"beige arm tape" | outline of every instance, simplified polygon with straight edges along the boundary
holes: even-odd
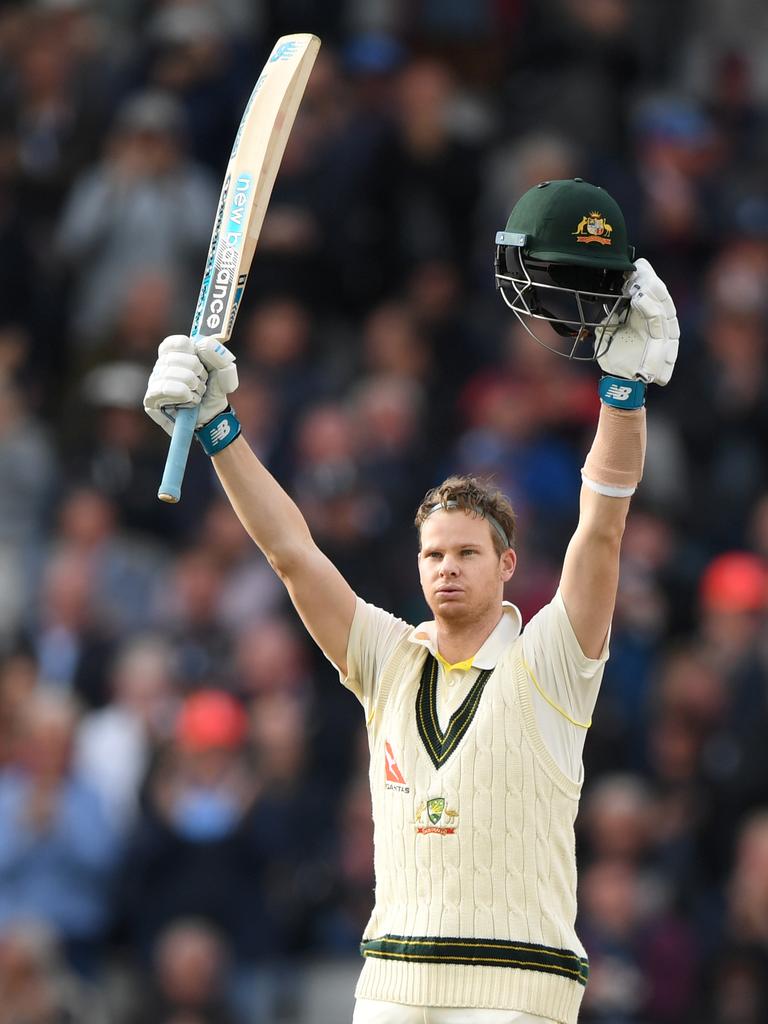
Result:
[[[623,410],[602,404],[596,434],[582,470],[582,482],[593,491],[612,497],[626,497],[632,495],[642,477],[646,444],[646,413],[644,407],[632,410]]]

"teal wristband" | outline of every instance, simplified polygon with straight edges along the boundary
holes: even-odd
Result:
[[[234,441],[241,434],[241,426],[233,409],[229,407],[206,424],[195,430],[195,436],[201,445],[206,454],[210,456],[217,454]]]
[[[646,384],[638,380],[632,380],[606,375],[601,378],[598,389],[600,400],[605,404],[616,408],[632,410],[642,407],[645,403]]]

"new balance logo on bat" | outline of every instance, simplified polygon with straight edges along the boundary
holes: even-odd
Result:
[[[282,60],[290,59],[294,54],[298,48],[298,44],[294,41],[289,41],[282,44],[275,49],[269,60],[270,63]]]
[[[621,386],[613,383],[605,392],[605,397],[617,400],[615,401],[626,402],[630,397],[633,390],[631,386]]]
[[[224,419],[210,432],[210,444],[218,444],[226,438],[231,431],[231,426],[229,420]]]

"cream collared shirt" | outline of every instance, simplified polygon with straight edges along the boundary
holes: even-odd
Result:
[[[559,589],[552,600],[531,618],[523,630],[523,650],[537,723],[543,739],[559,767],[574,781],[581,782],[583,746],[599,690],[604,665],[609,655],[608,640],[598,660],[587,658],[582,652],[569,620]],[[446,729],[451,716],[460,706],[481,670],[494,668],[503,649],[516,640],[523,627],[518,607],[504,601],[500,621],[479,650],[468,661],[450,666],[438,655],[436,622],[428,620],[413,628],[398,618],[358,598],[348,646],[348,675],[341,680],[362,702],[368,715],[374,702],[374,689],[381,667],[406,633],[411,642],[424,646],[439,659],[438,712],[440,727]]]

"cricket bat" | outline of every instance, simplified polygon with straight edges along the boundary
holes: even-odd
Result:
[[[225,343],[231,335],[257,242],[285,146],[320,45],[320,40],[310,33],[282,36],[277,41],[255,85],[242,116],[225,173],[199,296],[190,334],[193,339],[199,336],[214,337]],[[197,419],[197,408],[179,408],[158,496],[163,502],[174,503],[179,501],[184,471]]]

